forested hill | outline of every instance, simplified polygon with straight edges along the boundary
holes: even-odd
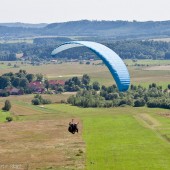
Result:
[[[93,21],[84,20],[80,21],[76,21],[61,23],[56,23],[47,25],[44,30],[44,33],[49,34],[57,34],[55,33],[62,35],[74,35],[95,36],[100,36],[109,37],[111,36],[117,38],[122,37],[126,38],[130,37],[133,38],[140,36],[140,37],[165,36],[170,36],[170,21],[152,22],[154,21],[143,22],[139,22],[133,21],[135,22],[121,21]]]
[[[159,21],[153,22],[155,21],[139,22],[135,21],[131,22],[125,21],[94,21],[82,20],[80,21],[74,21],[59,23],[47,24],[49,25],[44,24],[44,28],[41,24],[42,27],[38,27],[33,25],[29,27],[25,27],[22,23],[12,26],[12,24],[0,24],[0,36],[3,37],[18,37],[39,36],[73,36],[86,36],[104,38],[120,39],[141,39],[145,38],[162,37],[169,37],[170,35],[170,21]]]

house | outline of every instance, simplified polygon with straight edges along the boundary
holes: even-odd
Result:
[[[23,90],[13,87],[5,89],[6,92],[9,92],[10,95],[23,95],[24,94]]]
[[[35,82],[30,82],[28,86],[34,93],[44,93],[45,92],[45,88],[43,83],[39,81],[33,81]]]
[[[63,80],[50,80],[48,81],[50,86],[54,86],[59,85],[64,86],[65,85],[65,81]]]

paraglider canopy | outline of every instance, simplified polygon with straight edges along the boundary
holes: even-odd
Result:
[[[56,55],[58,53],[71,48],[84,46],[92,50],[95,54],[101,58],[110,71],[116,83],[119,90],[120,91],[127,91],[129,87],[130,83],[130,78],[129,73],[126,66],[122,60],[114,51],[107,47],[99,43],[88,41],[72,41],[62,44],[52,51],[52,55]]]

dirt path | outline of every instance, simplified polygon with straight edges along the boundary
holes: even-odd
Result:
[[[154,118],[147,114],[143,113],[144,114],[136,114],[134,117],[141,122],[146,126],[149,128],[154,129],[156,127],[160,126],[160,122],[159,122]]]
[[[134,117],[144,126],[147,128],[151,129],[158,137],[165,141],[169,143],[170,142],[170,138],[165,134],[161,133],[161,131],[160,131],[162,128],[160,122],[151,116],[147,114],[136,114]],[[164,127],[163,129],[165,129]]]
[[[57,120],[47,120],[31,122],[18,122],[4,123],[0,124],[0,170],[16,169],[30,170],[46,168],[53,169],[59,168],[66,169],[84,169],[85,144],[82,139],[82,124],[80,123],[79,127],[80,133],[73,135],[67,131],[67,125],[70,120],[66,119],[59,119]]]

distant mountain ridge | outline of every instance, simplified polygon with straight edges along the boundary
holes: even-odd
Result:
[[[141,39],[145,38],[166,37],[170,37],[170,21],[151,21],[141,22],[135,21],[131,22],[127,21],[97,21],[81,20],[79,21],[72,21],[60,23],[44,24],[46,23],[40,24],[35,24],[13,23],[6,23],[0,24],[0,37],[17,37],[40,36],[82,36],[103,38],[122,39]]]

